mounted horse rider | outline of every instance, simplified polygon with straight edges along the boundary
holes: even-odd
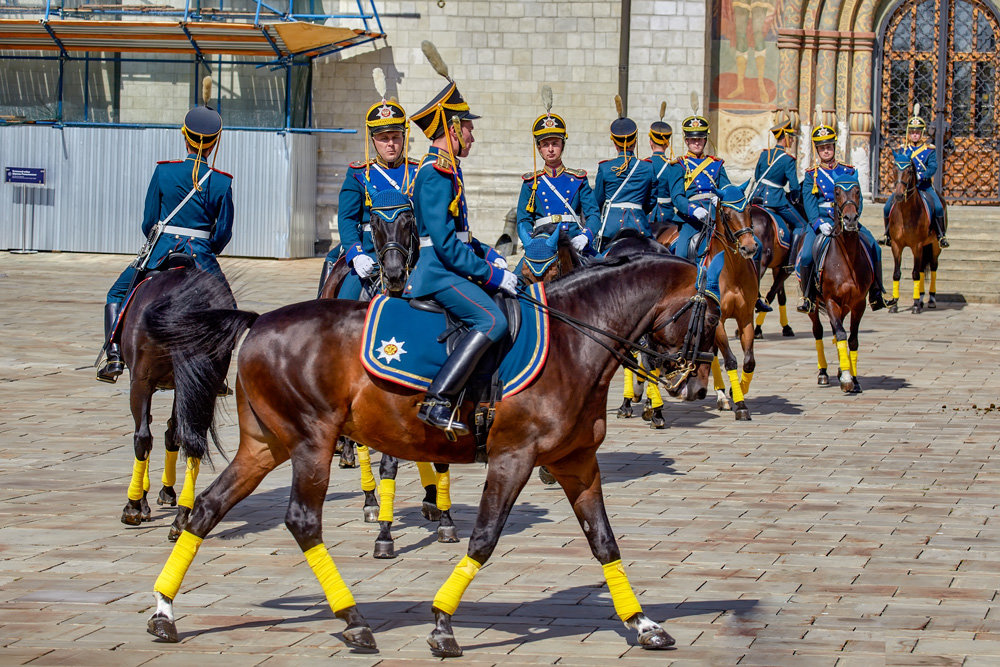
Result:
[[[857,171],[853,166],[841,163],[836,158],[837,132],[832,126],[821,124],[812,131],[812,141],[820,163],[807,170],[801,185],[804,206],[809,222],[796,265],[796,271],[799,277],[803,298],[796,310],[807,313],[815,308],[814,244],[817,234],[830,237],[836,224],[833,220],[835,185],[838,180],[848,177],[857,180]],[[881,251],[870,231],[861,224],[859,232],[873,265],[874,277],[869,293],[869,305],[874,312],[895,302],[885,302],[882,275]]]
[[[789,117],[769,129],[776,141],[776,147],[762,150],[755,168],[753,180],[755,184],[749,197],[752,203],[757,203],[783,221],[792,233],[791,248],[795,249],[797,240],[805,233],[806,222],[793,204],[801,201],[802,195],[801,185],[797,176],[795,156],[789,152],[794,141],[796,131]]]
[[[946,248],[950,245],[945,235],[946,225],[943,206],[939,195],[933,186],[932,178],[938,169],[936,151],[933,144],[928,143],[926,135],[926,123],[919,115],[915,115],[907,121],[907,144],[900,150],[904,155],[908,156],[916,169],[917,181],[917,188],[926,201],[931,212],[931,227],[938,239],[940,248]],[[889,219],[895,195],[890,195],[884,207],[883,213],[885,232],[881,245],[889,246],[891,242],[889,236]]]
[[[417,162],[409,159],[407,153],[408,137],[406,112],[397,101],[385,99],[385,79],[381,69],[376,68],[373,74],[376,87],[382,98],[367,110],[365,122],[368,136],[365,145],[365,160],[350,164],[338,201],[338,229],[341,241],[340,246],[330,251],[324,263],[319,285],[320,293],[340,253],[344,252],[351,269],[345,277],[337,298],[353,300],[362,297],[363,282],[378,273],[378,262],[370,227],[371,205],[377,194],[390,189],[406,193],[416,172]],[[373,146],[376,154],[374,158],[369,158],[369,145]]]
[[[565,167],[562,161],[567,135],[567,127],[563,118],[551,112],[552,101],[551,88],[545,86],[541,92],[546,111],[535,120],[532,126],[535,148],[544,161],[544,167],[524,174],[517,206],[517,233],[524,248],[534,243],[545,243],[547,239],[532,239],[535,226],[549,223],[569,223],[569,235],[576,250],[582,253],[590,248],[593,237],[591,230],[599,225],[600,213],[585,171]]]
[[[433,45],[426,41],[421,46],[436,71],[449,81],[443,90],[410,118],[432,143],[420,164],[413,182],[412,199],[422,252],[403,293],[406,298],[430,297],[472,329],[458,344],[432,382],[416,416],[426,424],[461,435],[468,434],[469,428],[455,419],[456,399],[479,361],[488,348],[505,336],[508,330],[506,317],[484,289],[516,295],[517,281],[503,257],[471,236],[463,175],[459,159],[468,155],[473,142],[473,120],[480,118],[471,112]]]
[[[619,117],[610,125],[610,137],[617,151],[617,157],[599,162],[594,191],[596,202],[601,211],[600,224],[591,228],[598,252],[606,250],[609,243],[624,229],[632,229],[646,236],[651,235],[647,215],[653,211],[656,203],[656,176],[652,163],[638,158],[635,154],[638,132],[635,122],[623,115],[621,98],[616,95],[615,102]]]
[[[664,226],[677,224],[674,214],[674,209],[670,193],[668,175],[670,163],[674,160],[672,145],[672,127],[667,123],[663,121],[666,109],[666,102],[661,102],[659,120],[651,124],[649,132],[649,140],[652,153],[648,161],[653,165],[656,181],[655,191],[656,197],[656,205],[651,216],[650,225],[654,238]],[[667,153],[669,148],[669,157]]]
[[[231,240],[234,211],[232,195],[232,176],[209,166],[207,159],[217,146],[223,127],[221,114],[207,105],[194,107],[186,114],[181,131],[185,139],[187,154],[186,159],[158,162],[147,190],[141,229],[148,240],[136,259],[124,270],[108,292],[104,316],[104,325],[107,360],[97,372],[97,380],[114,384],[124,368],[120,347],[112,338],[126,299],[148,270],[159,268],[171,253],[182,253],[191,256],[197,267],[214,275],[228,285],[216,258]],[[206,76],[202,95],[206,101],[210,98],[211,80]]]
[[[679,234],[674,246],[674,254],[689,259],[689,243],[694,235],[712,224],[718,196],[717,191],[731,184],[722,159],[704,152],[710,130],[709,122],[704,116],[693,115],[681,122],[687,152],[675,160],[667,171],[670,185],[669,190],[680,224]]]

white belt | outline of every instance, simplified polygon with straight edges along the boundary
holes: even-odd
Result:
[[[671,204],[672,202],[672,198],[668,197],[658,197],[656,201],[657,201],[657,204],[664,205]]]
[[[162,233],[178,235],[201,239],[209,239],[211,236],[210,232],[201,230],[197,230],[176,226],[168,225],[163,228]]]
[[[767,179],[761,179],[759,182],[765,185],[783,190],[784,186],[783,185],[779,185]]]
[[[692,195],[687,199],[690,201],[697,201],[710,199],[715,201],[718,196],[713,193],[706,192]]]
[[[579,218],[574,214],[558,214],[556,215],[551,215],[540,218],[534,221],[535,225],[550,223],[554,223],[558,224],[564,222],[570,222],[579,223]]]
[[[643,207],[638,204],[630,202],[622,202],[620,203],[613,203],[609,204],[609,208],[630,209],[640,209]]]
[[[360,228],[362,232],[369,232],[371,231],[371,227],[370,223],[363,223]]]
[[[834,204],[833,202],[822,202],[817,205],[821,208],[831,208],[835,205]]]
[[[456,235],[459,240],[465,243],[469,243],[470,239],[470,232],[466,231],[457,231]],[[430,236],[420,236],[420,247],[433,247],[433,242]]]

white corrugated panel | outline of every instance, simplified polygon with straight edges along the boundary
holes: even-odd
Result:
[[[35,194],[33,231],[27,244],[32,249],[90,252],[136,253],[143,240],[140,228],[145,192],[157,160],[184,158],[183,138],[177,129],[139,129],[32,126],[0,126],[0,167],[29,167],[46,169],[45,191]],[[235,218],[233,238],[226,251],[227,255],[283,258],[312,257],[315,236],[316,136],[244,131],[225,131],[221,140],[216,168],[234,175]],[[15,202],[17,186],[5,183],[0,194],[0,248],[21,247],[22,204]]]

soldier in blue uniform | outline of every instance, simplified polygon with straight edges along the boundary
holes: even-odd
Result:
[[[340,253],[344,252],[351,269],[344,280],[337,297],[343,299],[358,299],[362,293],[362,281],[377,273],[377,259],[370,227],[371,202],[378,193],[388,189],[404,192],[408,190],[418,163],[406,157],[407,121],[405,110],[396,101],[383,99],[370,107],[366,115],[366,125],[370,143],[376,154],[372,160],[368,156],[368,144],[366,140],[366,160],[350,164],[338,201],[338,228],[341,241],[340,248],[332,249],[324,263],[319,285],[320,294],[330,272]]]
[[[517,232],[522,244],[526,249],[532,242],[534,226],[549,223],[570,223],[570,238],[579,253],[588,250],[593,237],[590,229],[599,226],[599,211],[585,171],[565,167],[561,160],[567,136],[567,129],[564,119],[551,112],[551,106],[547,101],[546,113],[538,117],[531,127],[537,151],[544,161],[544,168],[524,174],[517,206]],[[536,239],[535,243],[545,243],[546,239]]]
[[[427,424],[458,435],[468,434],[469,428],[455,419],[456,399],[483,354],[507,333],[507,319],[486,291],[502,290],[512,295],[516,294],[517,279],[501,256],[471,237],[462,171],[459,159],[468,155],[473,141],[473,120],[479,118],[471,112],[453,81],[449,77],[448,85],[411,119],[432,142],[428,152],[421,161],[413,183],[412,198],[421,247],[420,255],[404,291],[405,298],[432,297],[454,316],[470,326],[471,330],[458,344],[432,382],[418,412],[418,418]]]
[[[804,298],[796,310],[807,313],[814,309],[814,269],[813,246],[817,233],[828,237],[833,233],[834,186],[837,181],[846,177],[857,179],[855,167],[839,162],[836,158],[837,131],[829,125],[820,125],[812,131],[812,139],[819,161],[818,165],[807,170],[802,185],[803,201],[809,223],[797,261],[796,268]],[[861,224],[859,232],[873,262],[874,278],[869,294],[869,304],[873,312],[893,303],[885,301],[882,277],[881,251],[871,232]]]
[[[664,227],[675,224],[674,210],[670,193],[668,176],[669,166],[674,158],[671,142],[672,138],[672,127],[667,123],[663,121],[666,103],[662,102],[660,112],[660,120],[651,124],[649,132],[650,149],[652,153],[648,161],[653,165],[656,182],[655,190],[656,202],[650,221],[651,233],[655,238]]]
[[[157,269],[170,253],[190,254],[197,267],[227,282],[216,258],[231,240],[233,219],[232,176],[209,166],[207,160],[216,146],[222,130],[222,117],[209,106],[197,106],[186,114],[182,130],[188,154],[184,160],[164,161],[157,164],[147,190],[141,229],[148,239],[157,224],[161,227],[160,235],[151,249],[145,269]],[[125,269],[108,292],[104,318],[105,342],[110,339],[131,286],[139,269],[134,263]],[[114,383],[125,368],[117,341],[107,344],[107,361],[97,372],[97,380]]]
[[[651,162],[639,159],[635,154],[638,130],[634,121],[623,116],[621,100],[617,95],[615,99],[619,117],[610,125],[611,140],[617,151],[617,157],[599,163],[594,189],[595,199],[601,213],[599,225],[590,228],[599,252],[606,249],[611,240],[623,229],[633,229],[646,236],[650,235],[648,216],[654,209],[656,202],[656,176]]]
[[[950,245],[945,235],[946,225],[943,206],[940,197],[933,186],[932,179],[938,168],[935,146],[927,142],[925,135],[926,123],[920,116],[915,115],[907,121],[907,144],[901,151],[910,158],[916,169],[918,182],[916,187],[928,203],[931,210],[931,227],[937,237],[941,248],[946,248]],[[885,228],[885,233],[881,243],[886,246],[890,245],[889,232],[889,218],[894,198],[891,194],[884,207],[883,213]]]
[[[668,170],[669,188],[674,208],[681,225],[674,249],[676,255],[688,258],[690,241],[693,236],[710,224],[713,219],[717,197],[716,191],[731,184],[721,158],[704,154],[710,127],[706,117],[695,115],[687,118],[681,123],[687,152],[674,161]]]
[[[806,222],[792,204],[801,200],[802,193],[796,170],[796,158],[789,152],[796,133],[791,120],[786,118],[770,129],[776,140],[776,147],[762,150],[758,159],[754,173],[755,186],[750,198],[752,203],[759,199],[759,204],[783,221],[792,234],[792,249],[799,237],[805,232]],[[786,184],[788,189],[786,196]]]

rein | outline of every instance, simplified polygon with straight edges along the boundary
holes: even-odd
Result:
[[[415,224],[410,229],[409,238],[409,247],[405,246],[397,241],[391,241],[387,242],[376,250],[379,268],[379,281],[382,286],[384,292],[388,293],[388,289],[382,269],[384,265],[384,258],[390,252],[394,251],[400,253],[404,258],[406,269],[405,275],[408,280],[411,271],[416,263],[416,254],[419,248],[419,237],[417,236]]]

